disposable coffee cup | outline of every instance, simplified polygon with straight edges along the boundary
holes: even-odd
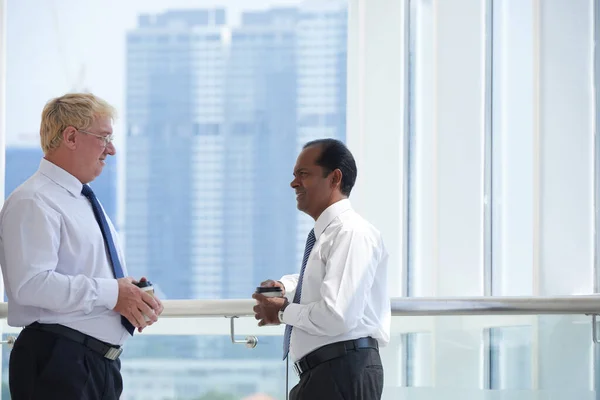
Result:
[[[279,287],[257,287],[256,289],[256,293],[259,293],[266,297],[283,297],[283,292],[281,288]],[[277,324],[272,324],[275,325]]]
[[[256,293],[259,293],[266,297],[281,297],[283,296],[283,292],[281,288],[279,287],[257,287],[256,289]]]
[[[143,280],[136,283],[135,284],[137,287],[144,291],[152,296],[154,296],[154,290],[153,286],[151,282],[147,280]],[[146,322],[150,322],[150,318],[144,314],[144,318]]]

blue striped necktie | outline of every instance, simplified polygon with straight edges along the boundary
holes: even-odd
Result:
[[[83,185],[82,194],[90,201],[96,219],[100,227],[108,253],[110,263],[111,263],[114,275],[118,279],[124,277],[124,274],[106,217],[99,202],[91,188],[87,185]],[[133,335],[135,328],[124,316],[121,316],[121,323],[131,335]]]
[[[305,250],[296,291],[293,299],[293,303],[299,304],[301,299],[302,287],[303,279],[308,259],[316,240],[313,228],[309,234],[306,241]],[[283,351],[283,358],[284,360],[288,357],[291,336],[292,328],[294,328],[290,325],[286,325],[284,336]]]

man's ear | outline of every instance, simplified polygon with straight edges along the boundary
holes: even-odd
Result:
[[[70,149],[74,149],[78,146],[76,141],[77,135],[76,136],[77,131],[74,127],[70,126],[69,126],[63,130],[62,134],[62,138],[65,145]]]
[[[342,173],[340,169],[335,169],[331,174],[332,179],[331,184],[333,188],[337,188],[336,187],[341,190],[341,183],[343,174]]]

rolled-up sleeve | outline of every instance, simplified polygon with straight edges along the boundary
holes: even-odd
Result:
[[[321,300],[308,304],[291,304],[284,310],[283,321],[288,324],[314,335],[329,336],[336,336],[354,329],[363,317],[363,312],[369,291],[373,283],[380,256],[378,248],[370,235],[365,232],[353,230],[346,230],[339,233],[335,239],[335,244],[332,248],[326,263],[326,272],[320,290]]]
[[[116,304],[118,296],[118,284],[116,279],[92,278],[81,275],[70,276],[56,272],[60,246],[61,224],[61,216],[44,203],[35,199],[21,199],[13,201],[4,212],[0,227],[5,264],[3,268],[5,275],[5,282],[12,295],[13,301],[23,306],[34,306],[62,313],[77,311],[90,313],[94,307],[102,306],[112,310]]]

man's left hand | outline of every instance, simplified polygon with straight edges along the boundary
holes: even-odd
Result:
[[[253,309],[255,313],[255,319],[259,320],[258,326],[271,325],[279,325],[280,323],[278,313],[283,307],[287,299],[284,297],[266,297],[263,295],[255,292],[252,297],[257,300],[258,304]]]
[[[154,310],[154,313],[158,316],[160,316],[164,310],[164,307],[162,303],[159,298],[155,297],[154,298],[155,300],[158,304],[158,309]],[[138,328],[138,332],[142,332],[144,328]]]

